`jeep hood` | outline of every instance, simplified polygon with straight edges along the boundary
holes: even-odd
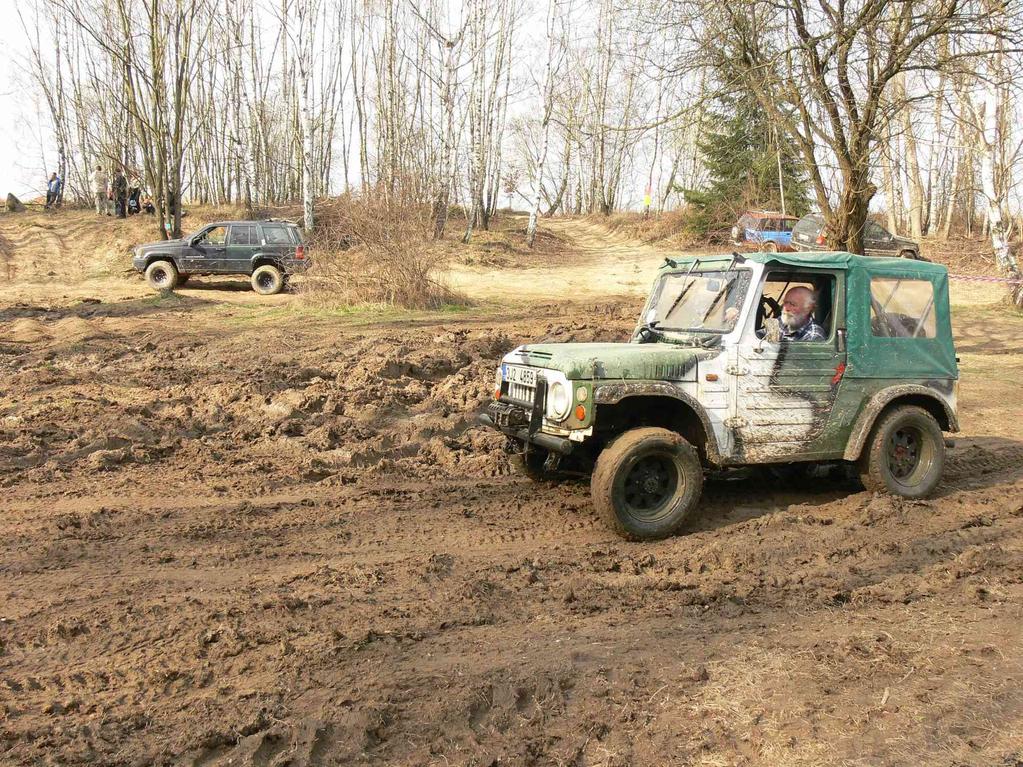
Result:
[[[550,344],[528,344],[509,353],[503,358],[503,363],[524,365],[560,371],[571,380],[607,379],[618,380],[696,380],[698,360],[713,358],[719,354],[720,349],[706,349],[662,343],[639,344],[633,343],[554,343]]]
[[[186,241],[183,239],[171,239],[144,243],[135,247],[142,249],[156,248],[170,246],[180,245]]]

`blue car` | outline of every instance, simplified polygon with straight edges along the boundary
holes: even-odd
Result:
[[[732,230],[732,238],[737,245],[752,244],[762,251],[769,252],[784,252],[794,250],[791,243],[793,230],[798,218],[771,211],[749,211],[742,215]]]

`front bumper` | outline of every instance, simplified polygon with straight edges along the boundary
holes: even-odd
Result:
[[[573,451],[574,443],[566,438],[539,432],[539,424],[530,417],[530,413],[525,407],[508,402],[494,401],[481,413],[477,416],[477,423],[487,427],[493,428],[514,439],[532,444],[563,455],[568,455]]]

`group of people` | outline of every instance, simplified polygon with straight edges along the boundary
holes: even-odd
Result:
[[[102,165],[97,165],[93,177],[93,189],[96,213],[100,215],[112,215],[111,208],[118,217],[122,218],[142,212],[151,214],[155,212],[155,207],[150,198],[142,199],[141,184],[136,178],[131,185],[120,167],[115,168],[112,182]]]

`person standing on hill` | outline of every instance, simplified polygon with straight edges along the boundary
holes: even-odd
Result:
[[[115,171],[113,183],[113,191],[115,202],[116,213],[119,218],[127,218],[126,208],[127,204],[127,180],[120,168]]]
[[[47,182],[46,202],[44,208],[49,209],[56,206],[59,200],[61,181],[56,172],[53,172]]]
[[[109,178],[107,174],[103,169],[101,165],[97,165],[93,177],[93,189],[95,200],[96,213],[100,215],[110,215],[108,200],[109,192]]]

